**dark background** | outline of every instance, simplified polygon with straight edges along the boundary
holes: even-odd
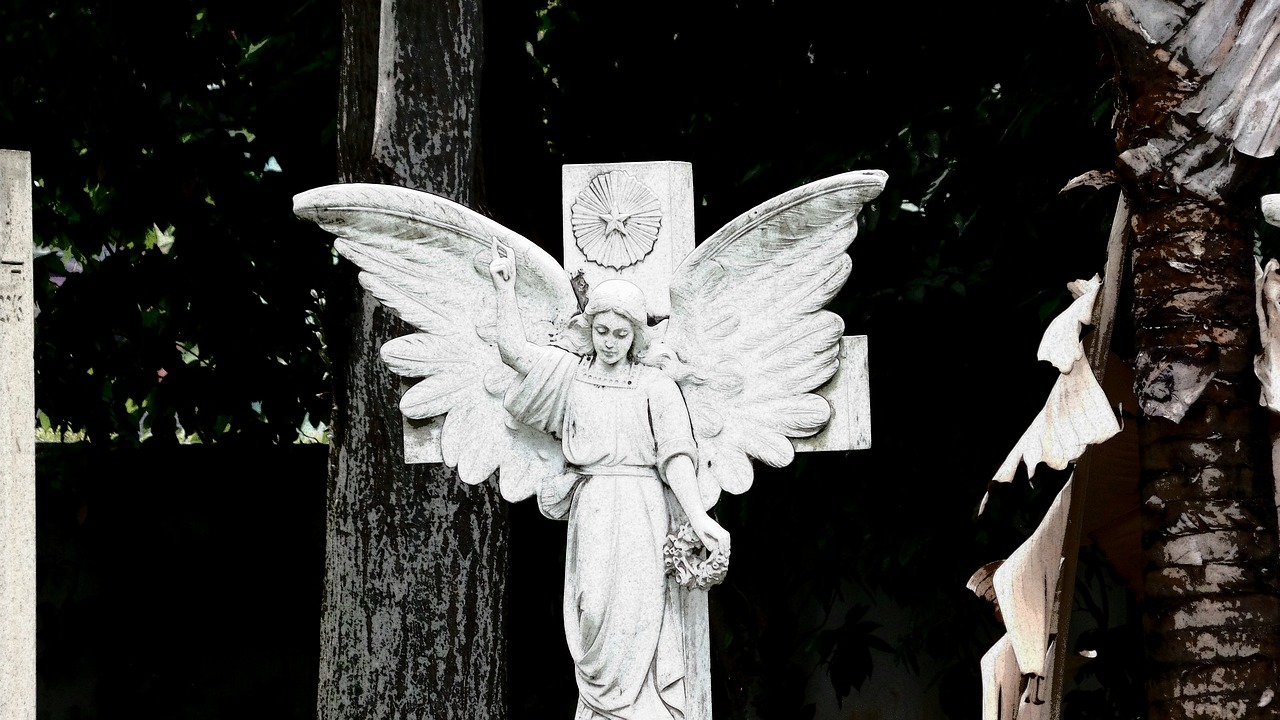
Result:
[[[1059,191],[1073,176],[1114,164],[1108,65],[1081,1],[1002,0],[984,3],[771,2],[767,0],[644,3],[512,0],[486,6],[482,118],[483,210],[559,256],[561,163],[682,159],[693,163],[699,238],[774,194],[847,169],[878,168],[890,173],[886,192],[864,211],[851,280],[833,305],[851,334],[869,334],[874,447],[867,452],[800,456],[792,468],[759,471],[751,493],[722,500],[718,515],[734,535],[734,570],[712,599],[718,717],[794,718],[815,712],[804,686],[815,672],[840,696],[874,684],[892,667],[920,674],[919,686],[946,715],[972,718],[980,712],[978,659],[1000,632],[988,608],[963,587],[974,568],[1007,555],[1031,532],[1064,477],[1044,472],[1000,491],[982,519],[975,512],[990,476],[1042,403],[1056,372],[1033,357],[1042,330],[1067,301],[1066,282],[1100,272],[1117,189]],[[299,425],[328,417],[322,302],[336,276],[329,238],[290,214],[293,193],[335,180],[337,1],[124,3],[9,0],[0,17],[0,146],[32,151],[37,241],[37,401],[46,434],[84,442],[42,447],[39,457],[40,718],[312,717],[323,550],[324,448],[295,444]],[[559,622],[564,527],[513,507],[509,640],[513,718],[567,713],[575,695]],[[1068,711],[1088,717],[1130,717],[1139,692],[1130,604],[1101,556],[1090,551],[1081,574],[1084,602],[1095,645],[1118,648],[1081,667]],[[815,607],[829,618],[823,626],[806,621]]]

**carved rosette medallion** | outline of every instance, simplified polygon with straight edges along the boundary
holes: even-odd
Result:
[[[654,192],[626,172],[615,170],[595,177],[577,198],[571,207],[571,226],[576,243],[588,260],[602,266],[621,270],[635,264],[651,252],[656,242],[661,222],[660,202]]]

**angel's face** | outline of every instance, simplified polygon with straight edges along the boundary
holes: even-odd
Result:
[[[634,330],[629,320],[613,311],[607,311],[598,314],[594,317],[591,328],[593,346],[598,359],[608,365],[614,365],[627,356],[634,340]]]

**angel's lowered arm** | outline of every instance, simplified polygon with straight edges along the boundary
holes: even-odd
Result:
[[[665,477],[670,488],[688,517],[692,528],[709,551],[721,550],[727,554],[730,549],[730,534],[710,516],[703,507],[698,490],[695,468],[691,459],[685,455],[677,455],[668,462],[665,469]]]
[[[493,258],[489,267],[497,296],[496,307],[496,338],[502,361],[520,374],[527,374],[531,366],[528,358],[532,355],[527,351],[534,346],[526,340],[515,294],[515,259],[513,250],[493,241]]]

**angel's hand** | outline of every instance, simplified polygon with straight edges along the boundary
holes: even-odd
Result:
[[[493,258],[490,263],[489,268],[495,289],[501,292],[514,290],[515,278],[515,255],[512,249],[502,244],[494,237],[492,244]]]
[[[718,549],[727,555],[730,550],[730,533],[703,511],[698,517],[690,517],[690,523],[695,533],[709,552],[714,552]]]

